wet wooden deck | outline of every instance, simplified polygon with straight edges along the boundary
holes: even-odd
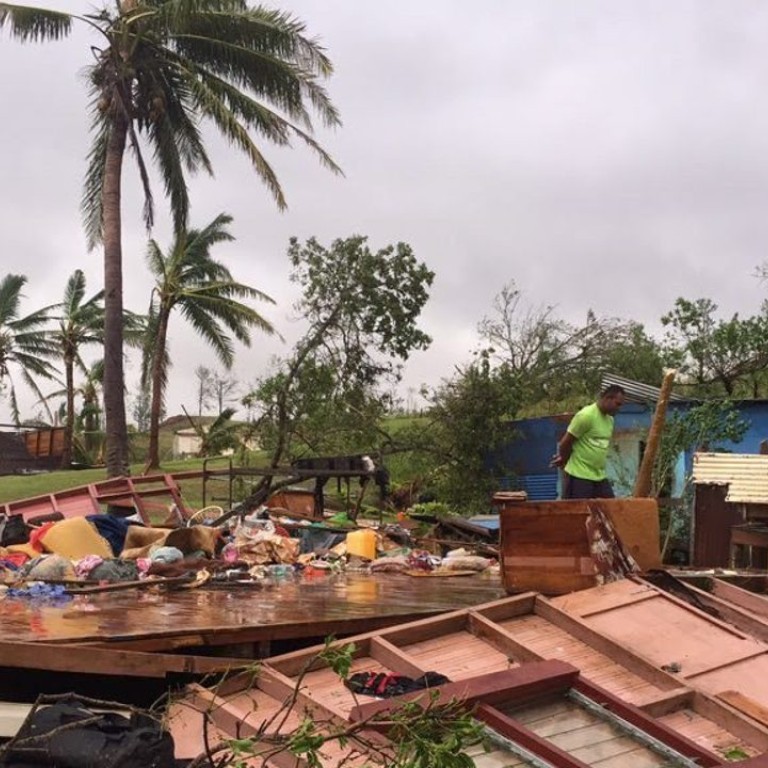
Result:
[[[260,644],[267,654],[270,641],[300,638],[321,638],[328,635],[340,636],[373,630],[447,611],[479,605],[505,596],[499,575],[484,574],[449,578],[416,578],[401,574],[366,574],[350,573],[307,577],[289,577],[259,586],[240,586],[171,591],[141,589],[77,596],[68,602],[52,604],[37,603],[26,600],[0,600],[0,642],[89,643],[130,650],[153,651],[237,644]]]

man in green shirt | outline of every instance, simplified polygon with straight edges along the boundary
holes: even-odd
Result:
[[[565,434],[558,444],[558,451],[551,464],[564,469],[562,499],[613,498],[614,493],[605,471],[608,452],[614,428],[614,415],[624,403],[625,390],[617,385],[611,385],[604,390],[596,402],[579,410],[572,419]]]

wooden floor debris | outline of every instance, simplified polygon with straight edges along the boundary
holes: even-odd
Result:
[[[14,643],[79,644],[86,643],[106,648],[157,652],[200,646],[259,645],[266,649],[271,641],[301,638],[321,638],[327,635],[342,636],[484,602],[504,595],[498,575],[483,574],[453,579],[414,579],[404,574],[371,574],[350,572],[287,577],[264,586],[227,590],[198,589],[183,592],[153,591],[121,591],[76,596],[73,600],[59,604],[38,604],[22,601],[0,600],[0,643]]]
[[[661,567],[659,548],[658,508],[655,499],[602,499],[535,502],[522,502],[505,498],[499,501],[501,524],[501,561],[504,584],[510,593],[532,590],[553,595],[562,594],[589,588],[614,578],[621,578],[634,568],[628,565],[615,574],[610,573],[617,563],[636,563],[641,570]],[[594,545],[595,516],[600,517],[600,528],[611,531],[610,542],[599,536],[604,545],[602,549]]]
[[[356,648],[350,673],[381,673],[417,677],[433,671],[450,678],[444,695],[471,699],[478,707],[475,714],[502,737],[490,753],[472,752],[476,767],[547,764],[560,767],[705,766],[737,765],[752,768],[768,767],[768,723],[762,722],[767,708],[762,663],[767,646],[637,578],[552,599],[529,593],[349,638]],[[213,691],[196,686],[170,710],[170,723],[180,749],[190,755],[202,751],[202,720],[227,738],[238,732],[255,734],[263,720],[300,687],[292,722],[299,723],[305,707],[330,722],[359,722],[376,711],[387,711],[397,699],[381,700],[350,691],[328,665],[317,661],[318,647],[265,659],[258,677],[250,673],[234,677]],[[326,756],[329,768],[346,754],[338,744]],[[754,686],[745,686],[745,665],[756,664],[749,671]]]

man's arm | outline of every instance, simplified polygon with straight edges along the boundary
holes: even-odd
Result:
[[[558,443],[558,453],[552,458],[551,465],[552,466],[563,468],[566,465],[572,452],[573,446],[577,438],[572,434],[567,431],[566,432]]]

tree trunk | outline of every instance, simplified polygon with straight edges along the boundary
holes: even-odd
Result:
[[[104,179],[102,191],[104,251],[104,327],[104,374],[103,389],[105,420],[107,476],[111,477],[129,474],[127,425],[125,407],[125,386],[123,364],[123,303],[121,225],[121,172],[127,133],[127,123],[124,115],[116,114],[113,119],[107,148]]]
[[[74,409],[75,405],[74,386],[74,362],[71,355],[68,351],[64,356],[65,374],[66,402],[66,410],[64,440],[61,462],[61,469],[65,470],[70,468],[72,462],[74,426],[75,416]]]
[[[653,471],[663,431],[668,403],[672,393],[672,387],[674,383],[675,371],[671,371],[665,374],[646,444],[645,450],[639,471],[636,479],[632,497],[647,497],[651,495]]]
[[[164,394],[163,387],[166,343],[169,315],[170,311],[162,303],[158,312],[158,323],[157,332],[153,349],[153,356],[151,370],[151,384],[152,388],[150,410],[149,446],[146,470],[155,470],[160,467],[159,456],[159,424]]]

